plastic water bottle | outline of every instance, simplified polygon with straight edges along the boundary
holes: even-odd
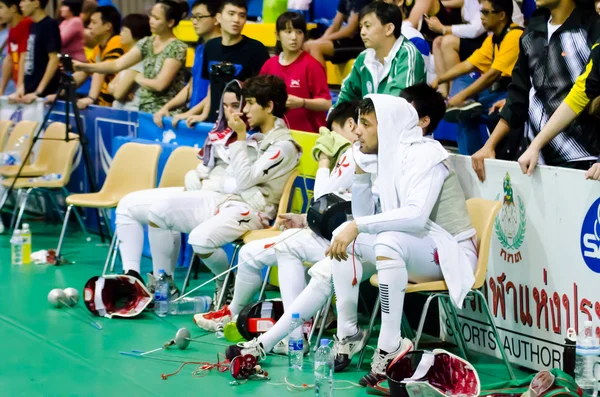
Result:
[[[159,277],[156,283],[155,296],[155,311],[158,316],[163,317],[167,316],[169,305],[169,284],[166,278],[164,269],[159,269]]]
[[[41,181],[50,182],[58,180],[61,178],[61,174],[54,173],[30,179],[29,178],[29,182],[37,182]]]
[[[333,396],[333,383],[334,359],[329,343],[329,339],[321,339],[320,346],[315,354],[314,362],[315,392],[315,396],[322,397],[329,397]]]
[[[196,296],[194,297],[186,297],[182,299],[178,300],[174,300],[169,302],[169,315],[186,315],[200,313],[204,313],[208,311],[212,302],[212,298],[207,296]]]
[[[23,224],[23,229],[21,235],[23,242],[23,255],[22,264],[31,264],[32,240],[32,236],[31,231],[28,223]]]
[[[21,234],[21,230],[15,228],[15,230],[10,241],[11,245],[11,260],[13,265],[23,265],[23,238]]]
[[[304,321],[300,319],[299,313],[293,313],[291,323],[289,329],[288,353],[289,369],[294,370],[302,370],[304,354],[303,343],[304,345],[303,325]]]
[[[595,362],[600,354],[597,342],[593,334],[593,325],[591,321],[584,321],[584,326],[577,339],[576,352],[575,379],[580,388],[586,393],[591,395],[593,391],[594,385],[593,367]]]

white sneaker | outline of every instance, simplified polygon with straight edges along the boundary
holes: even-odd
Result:
[[[413,342],[406,338],[403,338],[401,345],[395,352],[389,353],[385,353],[379,349],[376,349],[373,358],[371,365],[371,371],[360,379],[359,383],[363,386],[369,386],[374,387],[381,381],[386,379],[386,368],[393,360],[401,358],[413,349]]]
[[[364,348],[368,340],[368,334],[367,330],[362,330],[359,328],[358,332],[354,335],[343,339],[340,341],[334,334],[334,341],[333,351],[335,355],[335,364],[334,368],[335,372],[341,372],[350,364],[353,356]]]
[[[262,345],[256,337],[250,341],[238,343],[234,345],[229,346],[226,350],[226,356],[230,361],[234,358],[241,355],[247,355],[249,354],[253,356],[259,361],[266,359],[266,353]]]
[[[273,347],[272,352],[274,354],[287,356],[289,351],[288,345],[289,339],[289,337],[286,337],[280,341]],[[310,350],[310,347],[308,342],[306,338],[304,338],[303,347],[303,351],[304,355],[308,354]]]
[[[201,328],[207,331],[216,332],[223,329],[224,325],[228,323],[233,320],[233,315],[226,304],[221,310],[198,314],[194,315],[193,319],[196,324]]]

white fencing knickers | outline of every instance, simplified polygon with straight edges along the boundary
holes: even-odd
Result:
[[[278,236],[251,242],[240,249],[238,274],[236,280],[233,301],[229,307],[234,317],[253,299],[262,284],[262,272],[266,266],[278,266],[280,290],[284,308],[288,308],[305,287],[305,262],[313,264],[323,259],[330,242],[318,236],[309,229],[288,229]]]
[[[378,348],[387,353],[397,351],[402,338],[400,333],[405,293],[408,282],[419,283],[444,280],[439,261],[436,244],[433,239],[426,235],[418,235],[402,232],[385,232],[377,235],[375,245],[375,252],[378,257],[390,258],[387,260],[377,260],[377,268],[381,302],[382,322],[380,334],[378,341]],[[474,271],[477,261],[477,249],[471,238],[458,243],[465,252]]]
[[[143,226],[149,223],[148,218],[150,207],[172,196],[183,192],[184,187],[173,187],[171,188],[160,188],[138,191],[128,194],[121,199],[116,210],[116,232],[119,239],[119,247],[123,263],[123,271],[134,270],[140,273],[140,265],[144,241]],[[181,239],[181,233],[149,227],[149,239],[159,238],[167,246],[173,246],[172,258],[173,266],[165,268],[167,274],[172,275],[179,250]],[[154,274],[158,277],[158,268],[154,267]]]
[[[238,239],[249,230],[263,229],[264,225],[259,214],[243,202],[231,201],[220,204],[223,200],[223,195],[219,193],[210,191],[191,191],[177,193],[155,204],[150,208],[148,217],[150,221],[162,229],[171,230],[189,234],[188,241],[198,255],[212,255],[203,258],[203,263],[216,275],[228,270],[227,257],[221,247]],[[155,243],[151,242],[152,255],[155,260],[160,257],[165,259],[169,257],[168,247],[162,245],[159,241]]]

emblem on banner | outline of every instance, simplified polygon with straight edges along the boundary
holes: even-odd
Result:
[[[596,273],[600,273],[600,197],[592,205],[589,209],[583,221],[580,240],[581,250],[584,261],[589,268]]]
[[[511,183],[510,175],[507,172],[503,185],[504,194],[503,199],[503,205],[495,221],[494,228],[497,236],[502,247],[500,254],[505,261],[511,263],[517,263],[521,261],[522,256],[519,250],[523,243],[526,232],[526,217],[525,206],[522,200],[519,196],[515,196]],[[500,200],[500,194],[497,194],[496,200]]]

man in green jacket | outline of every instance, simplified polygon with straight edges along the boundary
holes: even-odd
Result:
[[[426,82],[426,70],[423,57],[417,48],[401,34],[402,16],[399,8],[393,5],[382,2],[373,2],[364,7],[361,11],[359,16],[361,37],[367,49],[358,56],[349,75],[343,82],[339,96],[338,103],[358,99],[362,99],[365,95],[373,93],[386,94],[397,96],[405,88],[421,82]]]

